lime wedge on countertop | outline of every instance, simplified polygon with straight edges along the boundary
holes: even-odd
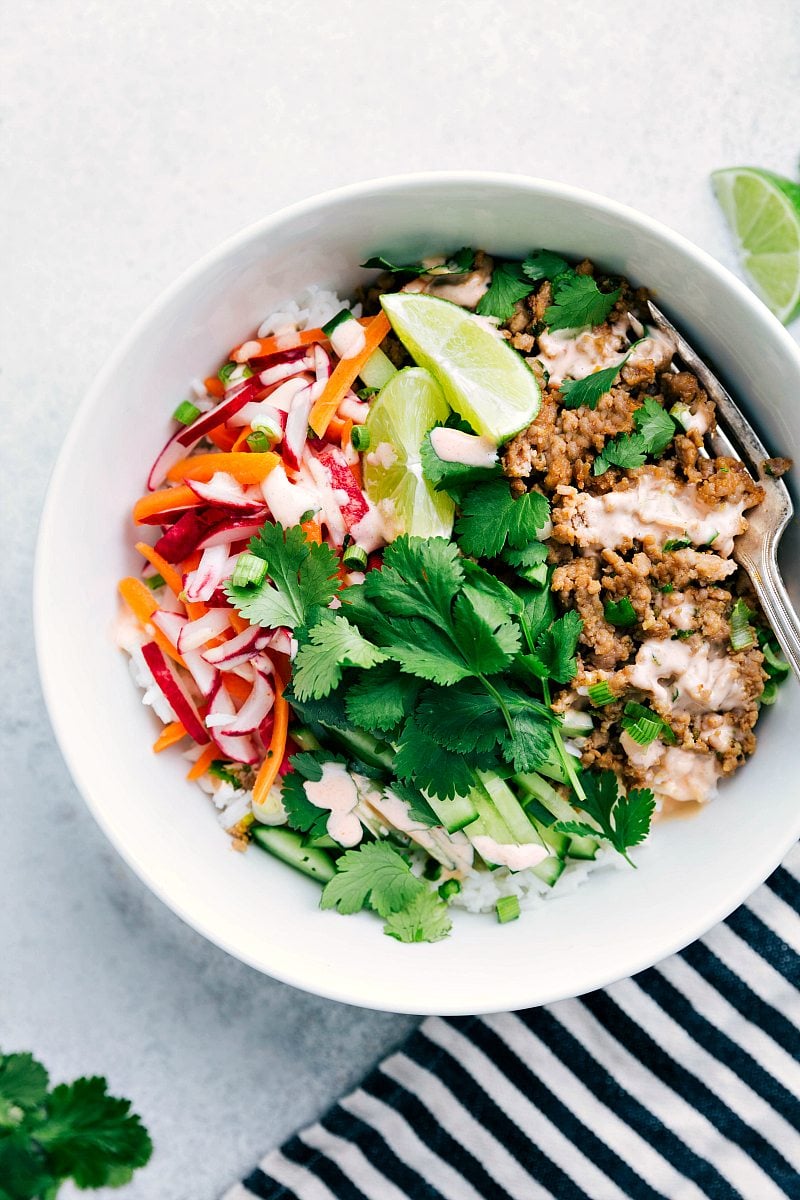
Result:
[[[715,171],[711,177],[715,194],[736,240],[742,266],[757,294],[784,324],[800,315],[800,186],[771,172],[749,167],[738,167]]]
[[[419,365],[428,369],[439,383],[449,404],[480,434],[499,444],[528,426],[539,411],[541,398],[538,382],[520,355],[461,307],[423,293],[392,293],[381,296],[381,302],[396,334]]]
[[[366,426],[369,433],[369,449],[362,457],[363,482],[368,498],[376,504],[393,536],[403,533],[418,537],[451,536],[455,508],[452,501],[444,492],[436,492],[422,475],[421,448],[425,435],[434,425],[447,419],[450,410],[441,389],[431,374],[422,368],[405,368],[392,377],[372,403]]]

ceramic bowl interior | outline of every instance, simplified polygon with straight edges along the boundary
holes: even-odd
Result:
[[[380,922],[365,914],[346,918],[318,910],[318,886],[256,850],[233,854],[208,802],[184,779],[183,760],[173,754],[152,755],[155,720],[144,707],[110,635],[117,608],[116,581],[138,567],[129,512],[190,379],[214,372],[232,344],[242,341],[279,302],[315,282],[346,294],[367,276],[357,265],[376,251],[407,259],[468,244],[513,257],[543,245],[570,256],[587,257],[652,289],[662,306],[706,355],[753,418],[772,452],[800,458],[800,354],[789,336],[742,284],[701,251],[653,221],[600,197],[552,183],[507,176],[462,174],[404,177],[359,185],[301,203],[243,232],[199,262],[149,309],[97,379],[76,418],[53,476],[40,530],[35,596],[38,657],[50,716],[71,772],[102,828],[133,869],[176,913],[232,955],[296,986],[358,1005],[419,1013],[462,1013],[507,1010],[583,993],[640,970],[688,943],[726,915],[764,879],[800,831],[796,754],[800,690],[791,682],[759,726],[760,745],[754,758],[697,818],[663,824],[639,857],[640,869],[599,872],[582,889],[500,928],[493,917],[457,913],[452,937],[435,945],[406,946],[382,935]],[[782,556],[795,601],[800,599],[800,540],[795,522]]]

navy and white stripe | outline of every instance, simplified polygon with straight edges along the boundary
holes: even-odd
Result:
[[[744,906],[700,941],[656,967],[588,996],[514,1014],[425,1020],[416,1033],[321,1119],[270,1154],[224,1200],[475,1200],[797,1200],[800,1189],[800,847]]]

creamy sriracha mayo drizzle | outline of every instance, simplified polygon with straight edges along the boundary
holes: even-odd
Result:
[[[437,456],[443,461],[481,468],[492,467],[497,461],[497,445],[490,439],[443,426],[434,428],[430,434],[431,445]]]
[[[326,826],[329,836],[343,846],[350,847],[357,845],[361,841],[362,833],[361,823],[354,811],[359,800],[358,792],[354,781],[343,764],[329,762],[322,765],[322,778],[318,781],[306,781],[304,787],[309,800],[319,808],[330,811]]]
[[[487,863],[507,867],[514,872],[524,870],[539,865],[548,855],[548,851],[542,846],[534,843],[518,844],[501,844],[487,835],[477,835],[472,838],[473,846]]]

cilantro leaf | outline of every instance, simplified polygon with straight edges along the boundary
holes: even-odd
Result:
[[[467,680],[448,689],[445,704],[440,689],[429,688],[421,693],[415,720],[420,729],[440,745],[453,752],[491,752],[502,739],[506,730],[497,701],[478,681]]]
[[[535,653],[521,656],[523,660],[540,678],[553,680],[563,684],[568,683],[574,676],[577,669],[575,654],[579,637],[583,627],[582,619],[575,610],[568,610],[563,616],[554,621],[550,627],[539,634],[535,642]]]
[[[408,805],[409,815],[416,821],[429,827],[440,826],[441,820],[433,810],[422,792],[410,785],[394,780],[387,790],[390,794],[394,794]]]
[[[448,914],[446,903],[434,891],[422,890],[415,896],[407,907],[390,915],[386,921],[384,928],[385,934],[405,943],[436,942],[447,936],[452,927]]]
[[[408,719],[400,735],[395,763],[395,772],[401,780],[412,783],[425,792],[443,799],[450,799],[457,795],[467,795],[476,784],[471,765],[489,766],[493,761],[493,755],[481,755],[473,751],[469,755],[448,751],[422,730],[414,719]]]
[[[522,264],[523,271],[528,278],[534,281],[545,279],[552,280],[560,275],[570,272],[570,266],[560,255],[545,249],[539,249],[531,252]]]
[[[539,634],[551,624],[555,617],[555,611],[552,593],[549,587],[540,588],[529,587],[517,589],[517,594],[524,604],[522,618],[527,635],[534,641]]]
[[[412,713],[421,684],[418,679],[401,671],[394,662],[386,662],[363,674],[359,681],[348,689],[345,703],[347,714],[353,724],[372,731],[387,732],[393,729]]]
[[[345,690],[340,688],[330,693],[325,698],[298,700],[290,681],[284,694],[289,703],[302,722],[309,724],[321,724],[332,729],[347,729],[349,724],[345,706]]]
[[[490,480],[502,474],[502,468],[499,462],[490,467],[476,467],[441,459],[433,448],[429,431],[423,440],[420,452],[423,476],[437,491],[442,491],[458,502],[466,489],[477,483]]]
[[[620,294],[619,288],[610,293],[602,293],[591,275],[564,274],[554,281],[554,302],[545,310],[545,322],[551,331],[563,329],[577,329],[602,324],[608,317]]]
[[[564,380],[559,386],[559,391],[563,399],[564,407],[568,409],[575,409],[579,407],[584,407],[594,410],[602,396],[609,392],[627,358],[627,355],[621,362],[577,380],[571,379]]]
[[[546,562],[548,552],[548,548],[544,543],[534,541],[519,549],[508,548],[503,551],[501,556],[504,562],[514,567],[521,567],[526,568],[536,566]]]
[[[48,1083],[48,1075],[46,1069],[29,1052],[0,1056],[0,1102],[5,1101],[24,1110],[34,1109],[42,1103],[47,1093]]]
[[[524,272],[522,264],[511,262],[503,262],[495,265],[490,286],[478,303],[476,310],[479,315],[498,318],[502,322],[508,320],[514,312],[516,302],[530,295],[534,288],[533,284]]]
[[[593,465],[593,475],[600,476],[612,465],[627,469],[634,469],[643,465],[647,456],[660,456],[674,436],[678,426],[654,397],[644,396],[642,405],[634,411],[633,416],[636,432],[632,434],[622,434],[607,443]]]
[[[587,814],[596,824],[598,828],[591,828],[591,836],[602,836],[621,854],[628,859],[627,849],[640,843],[647,836],[655,806],[654,794],[650,789],[634,789],[626,796],[620,792],[616,775],[610,769],[597,772],[584,772],[580,778],[586,795],[582,801],[574,797],[572,802],[574,806]],[[557,831],[567,833],[576,831],[574,822],[556,822],[552,828]]]
[[[344,616],[331,614],[326,611],[324,619],[310,629],[307,643],[300,646],[293,664],[293,683],[295,692],[300,700],[323,697],[335,688],[341,680],[343,667],[358,667],[369,668],[385,660],[387,656],[382,650],[371,643]]]
[[[538,492],[532,491],[514,499],[505,480],[475,485],[465,496],[462,503],[462,511],[456,523],[456,534],[463,552],[474,557],[496,557],[506,545],[518,548],[534,540],[549,518],[549,505],[545,497]]]
[[[432,268],[428,267],[420,261],[399,265],[382,255],[372,257],[360,265],[366,269],[377,269],[400,274],[430,274],[434,275],[453,274],[463,274],[472,269],[475,255],[473,250],[468,247],[463,247],[448,258],[443,265]]]
[[[427,621],[416,621],[412,618],[397,618],[390,622],[392,633],[391,643],[386,646],[386,653],[399,664],[404,672],[428,681],[447,686],[466,678],[474,673],[465,663],[448,633]]]
[[[72,1178],[78,1188],[97,1188],[107,1185],[121,1170],[144,1166],[153,1151],[151,1141],[138,1116],[132,1113],[130,1101],[109,1096],[105,1079],[100,1077],[80,1078],[70,1085],[61,1084],[52,1091],[47,1099],[45,1116],[30,1130],[35,1140],[44,1150],[49,1171],[58,1179]]]
[[[312,754],[295,754],[289,760],[294,769],[283,777],[281,788],[281,798],[289,827],[303,833],[309,833],[313,838],[327,833],[327,821],[330,815],[329,811],[321,809],[312,803],[305,790],[305,780],[310,779],[317,782],[323,778],[322,766]]]
[[[597,456],[593,464],[593,472],[594,476],[600,476],[612,465],[625,469],[634,469],[644,465],[647,454],[647,442],[639,432],[634,434],[622,435],[606,443],[600,455]]]
[[[464,559],[464,569],[466,581],[462,589],[462,594],[469,600],[476,612],[488,622],[500,625],[513,615],[520,615],[524,608],[523,602],[515,592],[499,579],[471,560]]]
[[[504,759],[512,761],[515,771],[520,772],[534,771],[547,759],[553,743],[550,725],[540,716],[528,708],[515,712],[513,722],[513,734],[505,733],[503,740],[502,749]]]
[[[348,851],[337,860],[337,874],[325,885],[319,906],[324,909],[335,908],[341,913],[348,914],[359,911],[368,904],[384,918],[406,907],[425,887],[421,880],[412,874],[408,862],[385,841],[364,843],[359,848]]]
[[[604,602],[603,608],[605,619],[614,626],[624,628],[636,625],[638,617],[631,601],[628,596],[623,596],[616,600],[610,599]]]
[[[445,538],[419,539],[401,535],[385,549],[381,570],[368,572],[363,585],[365,596],[379,603],[381,611],[391,616],[425,617],[436,624],[449,620],[452,600],[463,580],[463,570],[457,547]]]
[[[267,523],[249,543],[249,552],[267,561],[269,578],[260,585],[239,587],[228,581],[224,586],[225,593],[239,613],[253,623],[269,628],[288,627],[293,629],[306,623],[309,610],[328,605],[338,589],[337,558],[326,543],[316,544],[308,542],[301,527],[296,525],[287,529],[277,523]]]
[[[456,640],[463,658],[470,668],[473,675],[493,675],[508,666],[520,647],[520,634],[517,626],[510,621],[496,622],[493,614],[488,617],[478,612],[466,595],[459,595],[455,601],[453,626]]]

